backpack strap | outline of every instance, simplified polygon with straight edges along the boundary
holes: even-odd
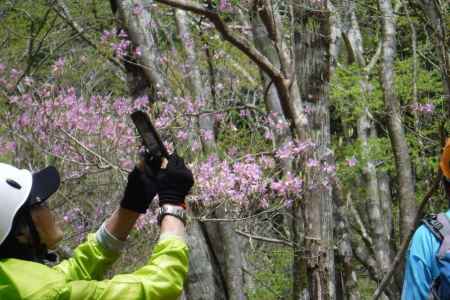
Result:
[[[422,222],[433,234],[440,242],[441,240],[441,245],[439,249],[438,256],[441,260],[445,256],[448,251],[450,251],[450,221],[445,213],[441,213],[437,214],[431,214],[425,217]]]

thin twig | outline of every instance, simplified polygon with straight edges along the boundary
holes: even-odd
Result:
[[[99,53],[107,58],[111,62],[118,67],[123,71],[125,70],[122,64],[117,60],[113,57],[104,54],[103,51],[99,51],[99,46],[92,41],[86,36],[85,31],[72,17],[69,12],[65,3],[63,0],[57,0],[56,3],[51,4],[53,9],[59,17],[65,21],[71,28],[77,32],[80,37]]]
[[[112,169],[120,171],[120,173],[124,179],[125,181],[125,176],[124,174],[125,170],[114,164],[88,147],[86,146],[80,141],[68,132],[65,130],[61,128],[61,131],[78,145],[86,151],[96,157],[100,162],[104,162],[108,166],[103,166],[99,165],[97,166],[99,169],[112,168]]]
[[[294,244],[292,242],[285,240],[276,239],[252,234],[244,232],[239,230],[235,230],[235,232],[250,239],[252,239],[267,242],[272,243],[285,245],[293,248],[294,246]]]

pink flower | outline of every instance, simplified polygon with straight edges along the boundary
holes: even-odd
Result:
[[[346,162],[349,167],[353,167],[356,166],[356,165],[358,162],[356,158],[354,157],[356,156],[352,156],[351,158],[346,159]]]
[[[323,171],[327,174],[331,175],[335,175],[336,170],[336,166],[334,165],[330,165],[326,163],[325,163],[322,168]]]
[[[314,159],[308,159],[307,163],[306,161],[306,166],[310,168],[318,167],[320,164],[320,162],[318,160]]]
[[[265,130],[264,138],[268,140],[272,140],[273,139],[273,135],[271,131],[269,130]]]
[[[234,146],[233,146],[231,147],[230,147],[228,151],[228,155],[232,157],[236,155],[238,153],[238,149]]]
[[[100,40],[101,38],[101,43],[105,43],[113,36],[113,32],[111,31],[105,31],[107,30],[103,31]]]
[[[212,131],[210,130],[203,130],[202,128],[201,133],[202,137],[206,140],[204,141],[213,141],[214,139],[214,135]]]
[[[134,54],[134,56],[138,57],[142,56],[142,52],[140,47],[136,47],[133,52]]]
[[[275,181],[271,183],[271,189],[280,194],[286,193],[287,188],[283,181],[279,181],[275,182]]]
[[[250,115],[250,111],[246,109],[240,111],[240,116],[246,118],[244,117],[249,117]]]
[[[120,163],[120,167],[123,169],[128,170],[132,170],[134,166],[134,162],[132,160],[126,159],[121,159],[119,163]]]
[[[219,10],[223,11],[227,11],[231,9],[231,5],[230,0],[220,0],[219,6]]]
[[[0,155],[3,155],[11,152],[15,150],[16,148],[16,143],[14,142],[5,142],[0,140]]]
[[[58,75],[62,73],[65,65],[65,59],[62,57],[61,57],[53,64],[52,68],[52,72],[54,75]]]
[[[131,41],[127,40],[124,39],[117,43],[113,43],[111,46],[114,52],[117,57],[121,58],[125,56],[131,43]]]
[[[132,14],[136,16],[137,16],[141,15],[144,9],[144,7],[140,4],[134,4],[132,11]]]
[[[141,109],[145,107],[149,104],[149,100],[148,96],[143,96],[138,98],[137,98],[134,103],[134,109]]]
[[[12,70],[11,68],[10,75],[10,76],[12,80],[17,80],[20,76],[20,71],[16,70],[18,69],[13,68]]]
[[[262,156],[259,160],[259,162],[263,168],[268,169],[274,168],[276,164],[275,165],[275,161],[272,157],[266,156]]]
[[[420,113],[429,114],[433,113],[435,109],[435,105],[430,103],[425,103],[427,104],[415,104],[411,105],[411,109],[412,111]]]
[[[186,141],[188,138],[188,132],[184,131],[185,130],[181,130],[177,133],[176,137],[181,141]]]

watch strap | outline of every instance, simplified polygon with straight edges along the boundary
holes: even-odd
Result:
[[[186,224],[186,220],[187,214],[186,216],[186,211],[183,207],[179,206],[167,205],[165,205],[159,208],[158,220],[158,223],[160,226],[163,219],[165,215],[170,215],[177,218],[183,222],[183,224]]]

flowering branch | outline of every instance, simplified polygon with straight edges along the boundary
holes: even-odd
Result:
[[[259,51],[244,37],[234,34],[224,22],[217,11],[212,9],[206,8],[198,4],[185,0],[156,0],[157,2],[205,16],[207,18],[213,23],[217,31],[222,35],[223,39],[229,42],[238,49],[250,59],[264,72],[271,78],[275,86],[280,97],[281,106],[286,117],[290,124],[290,130],[294,136],[296,132],[300,134],[294,125],[300,123],[291,105],[291,89],[293,81],[290,73],[287,78],[280,69],[270,62],[268,58]]]

